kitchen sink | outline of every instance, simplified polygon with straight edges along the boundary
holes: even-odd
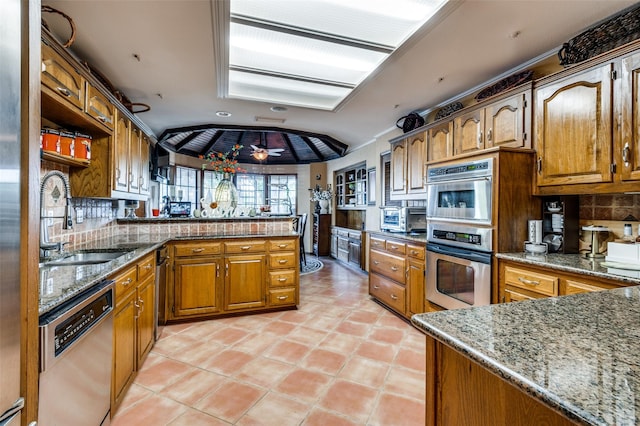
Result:
[[[82,251],[74,253],[55,259],[43,262],[42,266],[56,266],[79,265],[96,264],[105,263],[115,259],[128,253],[128,251]]]

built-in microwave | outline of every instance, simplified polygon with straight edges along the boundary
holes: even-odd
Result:
[[[386,231],[403,233],[416,232],[426,232],[426,207],[403,207],[387,206],[385,207],[381,207],[380,224],[380,229]]]

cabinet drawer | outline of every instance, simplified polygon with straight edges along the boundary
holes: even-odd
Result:
[[[575,294],[606,290],[610,287],[602,287],[594,285],[567,279],[565,282],[566,286],[564,294],[568,295]]]
[[[116,305],[132,290],[134,289],[137,282],[137,266],[134,265],[125,271],[121,273],[114,277],[115,281],[114,289],[115,295]]]
[[[507,266],[505,266],[505,284],[525,289],[549,296],[558,296],[558,283],[559,279],[557,277]]]
[[[296,288],[283,288],[281,289],[275,289],[269,290],[269,306],[288,305],[292,305],[296,304]]]
[[[269,241],[269,250],[272,251],[294,251],[295,249],[295,240],[291,239],[287,240],[273,240]]]
[[[296,265],[296,257],[295,252],[283,252],[281,253],[273,253],[269,255],[269,267],[273,269],[277,269],[281,268],[283,269],[290,268],[294,268]]]
[[[148,256],[142,260],[137,263],[137,277],[140,282],[145,278],[150,275],[154,272],[155,262],[154,256]]]
[[[75,68],[59,55],[49,46],[43,43],[41,54],[42,59],[41,68],[41,81],[42,85],[48,88],[59,98],[82,110],[84,106],[84,78],[77,72]]]
[[[385,248],[386,240],[384,239],[379,238],[375,237],[370,237],[370,248],[375,249],[384,250]]]
[[[361,240],[362,236],[362,233],[358,231],[359,232],[348,232],[348,236],[350,239]]]
[[[370,286],[369,290],[371,295],[404,315],[406,311],[406,292],[404,287],[382,277],[374,273],[370,275]]]
[[[375,250],[370,250],[370,269],[372,272],[376,272],[401,283],[405,284],[405,259],[397,256]]]
[[[270,271],[269,274],[269,286],[272,287],[293,286],[296,282],[296,273],[295,269],[284,269],[286,270]]]
[[[392,253],[401,254],[405,254],[406,252],[406,244],[402,242],[391,240],[387,240],[385,246],[386,250]]]
[[[249,240],[251,241],[229,242],[224,242],[225,249],[225,253],[245,253],[262,252],[266,250],[267,245],[266,241],[262,240]]]
[[[337,241],[338,247],[338,249],[345,250],[349,251],[348,250],[349,246],[349,242],[348,238],[346,238],[338,237]]]
[[[211,242],[205,242],[201,243],[174,244],[174,253],[175,257],[195,256],[204,255],[213,255],[221,253],[221,243],[217,242],[209,243]]]
[[[420,260],[424,260],[425,258],[426,249],[424,246],[420,246],[409,244],[407,244],[406,248],[406,252],[407,256],[416,259]]]
[[[88,83],[86,88],[87,94],[85,105],[85,112],[96,120],[101,124],[113,131],[115,119],[115,108],[107,98],[96,88]]]
[[[337,235],[343,237],[347,237],[348,239],[349,233],[348,231],[339,229],[338,231],[337,229]]]

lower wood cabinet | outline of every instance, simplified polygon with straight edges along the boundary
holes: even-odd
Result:
[[[330,233],[331,237],[330,244],[330,253],[332,257],[345,263],[359,268],[364,269],[363,254],[363,246],[362,241],[363,232],[361,231],[347,228],[336,227],[332,227]]]
[[[201,240],[173,242],[170,249],[173,254],[173,263],[168,281],[167,293],[169,312],[168,321],[194,318],[204,318],[233,313],[250,312],[296,306],[299,302],[299,238],[295,236],[288,237]]]
[[[152,253],[124,271],[112,277],[115,282],[115,299],[113,345],[113,358],[111,404],[111,414],[114,415],[128,388],[154,343],[155,262],[155,257]]]
[[[542,266],[529,264],[505,259],[498,259],[498,289],[500,302],[514,302],[533,299],[605,290],[625,286],[625,282],[585,276],[581,274],[555,270]]]
[[[398,313],[408,318],[415,314],[425,312],[425,283],[426,261],[426,244],[410,240],[406,240],[381,234],[372,233],[369,240],[369,291],[370,295]]]

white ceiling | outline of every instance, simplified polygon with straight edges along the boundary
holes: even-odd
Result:
[[[278,126],[328,135],[350,146],[350,151],[371,141],[393,129],[397,119],[413,110],[424,111],[441,105],[462,93],[484,85],[510,73],[532,59],[558,50],[562,43],[594,24],[635,3],[629,0],[470,0],[453,2],[448,15],[426,28],[382,65],[339,110],[333,112],[291,107],[285,112],[272,112],[268,103],[217,98],[212,11],[217,0],[43,0],[43,4],[49,5],[71,16],[77,27],[76,39],[70,49],[78,58],[88,61],[133,101],[149,104],[152,110],[138,115],[159,137],[165,129],[204,124],[256,126],[255,116],[287,120]],[[42,15],[63,42],[69,36],[68,24],[57,15],[47,13]],[[220,118],[214,114],[220,110],[231,112],[232,117]]]

